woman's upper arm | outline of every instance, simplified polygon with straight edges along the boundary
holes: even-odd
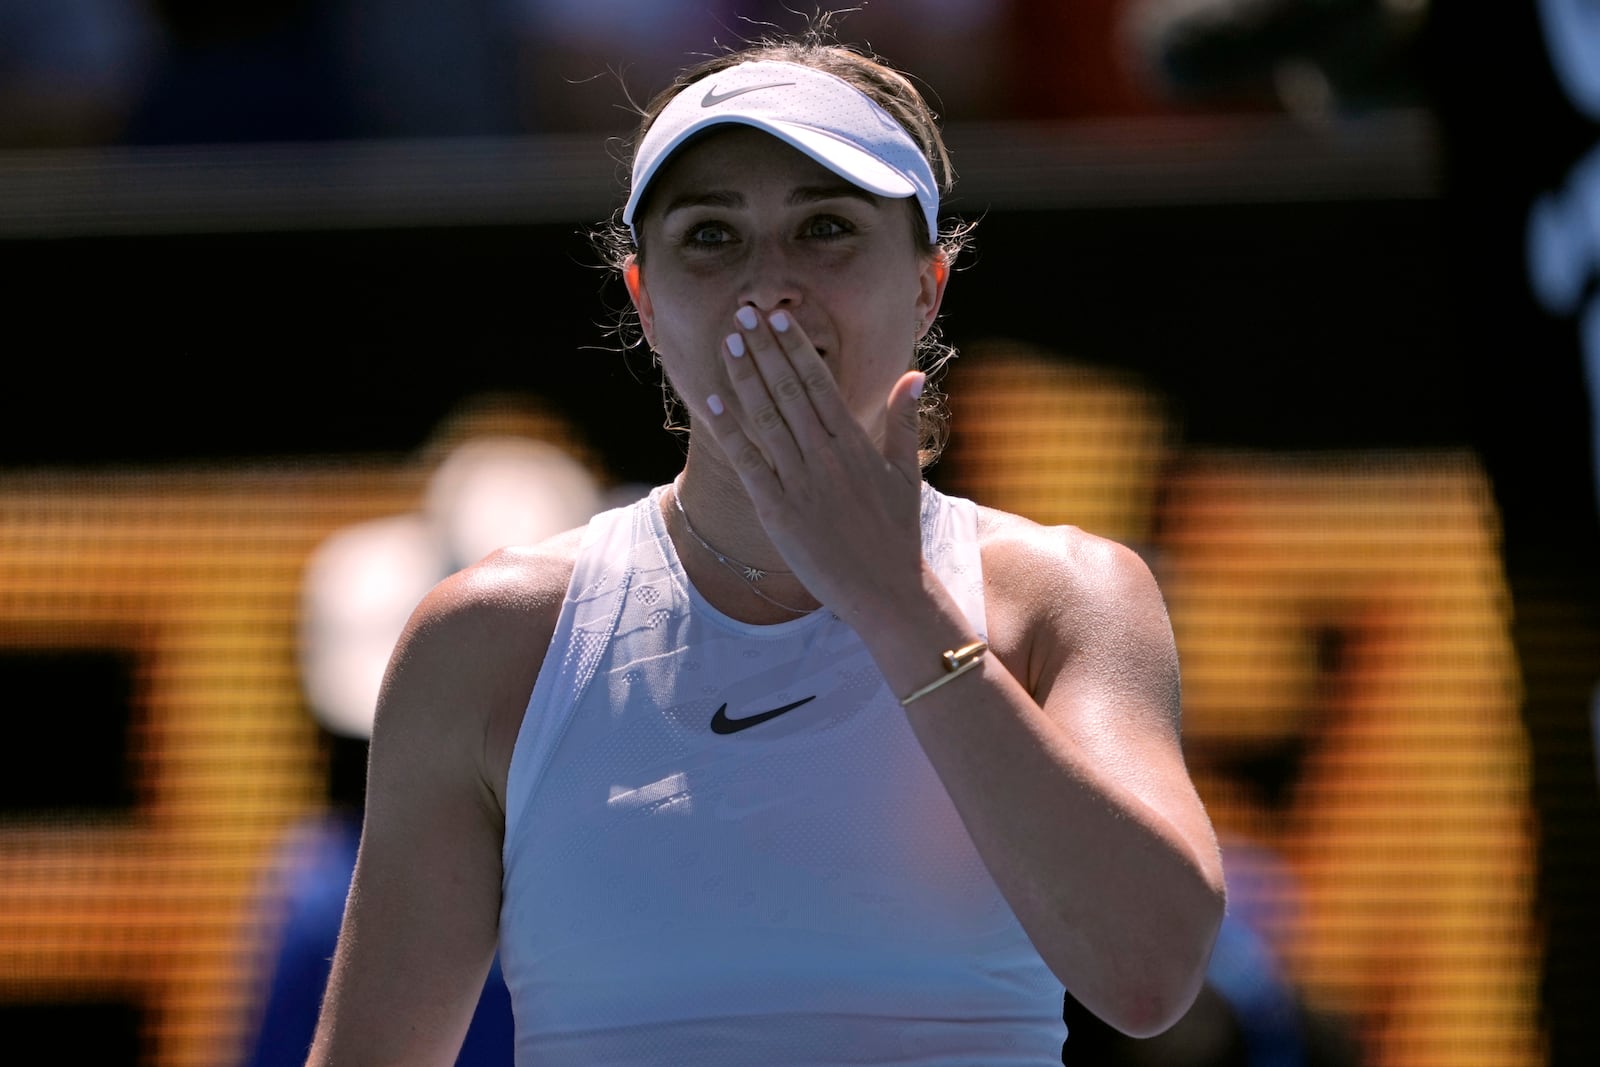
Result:
[[[560,562],[502,553],[441,583],[419,605],[392,655],[380,695],[370,748],[364,824],[357,864],[311,1061],[320,1067],[351,1063],[424,1064],[453,1063],[494,955],[500,902],[503,766],[548,642],[565,583]]]
[[[1184,763],[1181,736],[1181,692],[1178,656],[1163,596],[1150,568],[1132,548],[1070,527],[1032,527],[1009,553],[998,553],[1008,609],[1013,670],[1050,717],[1092,761],[1168,819],[1205,854],[1214,849],[1214,835]]]

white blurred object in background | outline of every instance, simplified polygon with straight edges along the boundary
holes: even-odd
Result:
[[[534,543],[588,521],[607,501],[597,480],[581,462],[555,444],[526,437],[494,435],[470,438],[451,449],[430,477],[420,512],[371,520],[336,531],[313,551],[306,568],[301,605],[300,651],[302,683],[313,715],[322,726],[340,737],[369,737],[379,688],[393,647],[417,603],[440,580],[503,546]]]

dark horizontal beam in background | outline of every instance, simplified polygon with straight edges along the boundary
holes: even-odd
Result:
[[[596,135],[511,138],[0,151],[0,238],[10,239],[537,224],[600,219],[616,206],[622,186],[621,143]],[[991,210],[1050,210],[1132,206],[1430,199],[1439,195],[1438,137],[1431,115],[1424,109],[1397,109],[1315,126],[1277,115],[953,126],[946,132],[960,181],[951,209],[969,215]]]

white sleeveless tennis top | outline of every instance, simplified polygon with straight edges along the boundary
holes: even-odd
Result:
[[[516,1013],[518,1067],[903,1065],[907,1067],[1047,1067],[1062,1062],[1062,987],[1044,965],[996,887],[881,675],[854,630],[824,609],[776,626],[741,624],[708,605],[686,579],[660,517],[662,487],[636,504],[597,515],[588,528],[552,642],[529,701],[508,773],[500,959]],[[979,634],[985,631],[975,505],[923,488],[923,550]]]

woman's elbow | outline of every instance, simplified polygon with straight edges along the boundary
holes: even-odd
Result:
[[[1103,1021],[1116,1030],[1132,1038],[1151,1038],[1173,1027],[1192,1007],[1204,983],[1204,971],[1198,977],[1182,983],[1161,984],[1154,982],[1129,990],[1104,1006],[1100,1014]]]
[[[1097,1013],[1108,1025],[1129,1036],[1137,1038],[1153,1037],[1172,1027],[1191,1009],[1205,984],[1211,953],[1225,913],[1225,895],[1219,886],[1187,919],[1168,928],[1160,946],[1145,956],[1145,965],[1118,969],[1119,979],[1104,990]]]

